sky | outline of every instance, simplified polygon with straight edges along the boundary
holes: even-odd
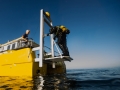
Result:
[[[0,44],[6,43],[8,40],[12,40],[18,38],[24,34],[27,29],[31,29],[31,34],[28,36],[33,38],[35,42],[39,43],[39,39],[40,17],[40,10],[43,9],[46,11],[50,12],[51,18],[54,26],[57,25],[64,25],[69,29],[71,33],[67,36],[67,44],[69,49],[70,55],[74,60],[70,62],[66,62],[66,65],[67,69],[86,68],[98,68],[115,67],[119,67],[120,65],[120,0],[0,0]],[[46,37],[45,42],[46,47],[47,46],[51,46],[50,45],[49,37]],[[49,28],[46,24],[44,25],[45,33],[49,33]]]

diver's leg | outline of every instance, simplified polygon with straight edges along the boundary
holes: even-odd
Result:
[[[59,47],[62,51],[63,55],[62,53],[63,57],[65,54],[65,49],[63,45],[62,38],[60,37],[58,37],[58,39],[57,43]]]
[[[63,44],[58,44],[60,49],[61,49],[63,54],[61,55],[65,56],[65,52],[66,54]]]
[[[63,47],[65,51],[65,55],[68,56],[69,56],[69,51],[67,46],[67,42],[68,41],[64,40],[63,45]]]

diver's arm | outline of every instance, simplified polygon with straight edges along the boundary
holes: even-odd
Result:
[[[49,36],[51,33],[52,35],[55,31],[55,27],[53,27],[48,31],[50,32],[46,35]]]

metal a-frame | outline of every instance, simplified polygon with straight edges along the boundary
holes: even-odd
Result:
[[[43,54],[44,56],[44,42],[43,44],[45,35],[44,32],[44,21],[51,29],[53,26],[52,21],[50,17],[48,17],[43,9],[41,9],[40,12],[40,46],[32,49],[32,51],[40,50],[39,51],[39,56],[40,54],[39,58],[35,58],[35,62],[39,62],[39,67],[42,67],[43,66],[43,62],[46,63],[52,63],[52,67],[55,68],[55,62],[64,61],[69,61],[73,60],[71,57],[67,56],[62,56],[62,54],[61,54],[59,49],[56,43],[53,38],[53,34],[50,35],[51,45],[51,57],[49,58],[44,58]],[[55,45],[59,53],[59,56],[56,56],[55,58],[54,53],[54,45]]]

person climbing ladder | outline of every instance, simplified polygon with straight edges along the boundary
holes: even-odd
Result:
[[[70,29],[69,31],[65,26],[61,25],[57,26],[55,26],[49,30],[51,31],[46,35],[49,36],[50,34],[54,34],[54,41],[57,37],[57,43],[60,48],[61,49],[63,54],[61,55],[64,56],[69,56],[69,51],[67,46],[67,42],[66,35],[70,33]]]

